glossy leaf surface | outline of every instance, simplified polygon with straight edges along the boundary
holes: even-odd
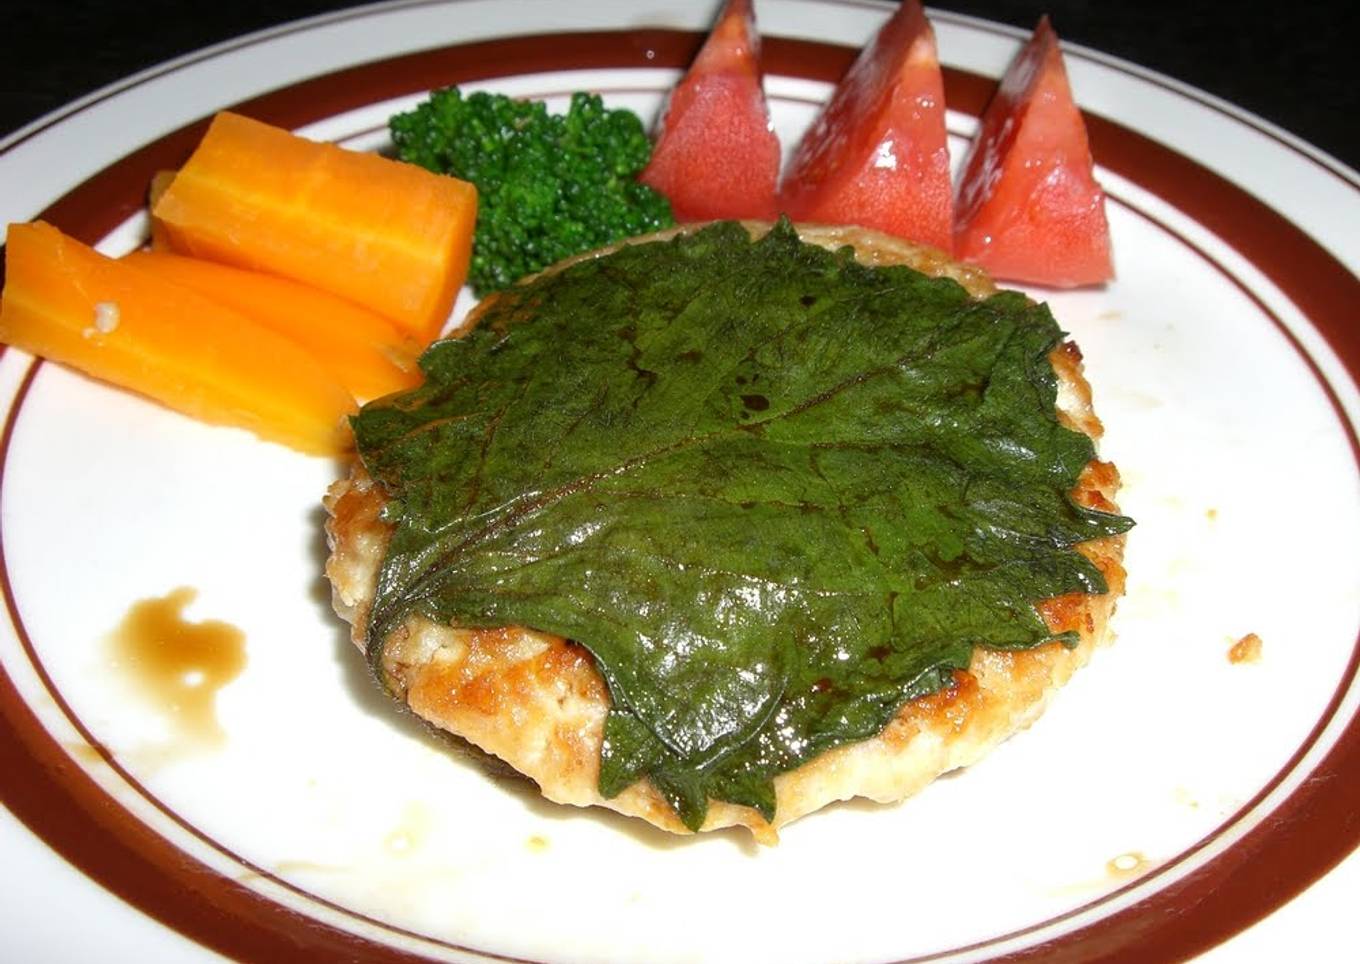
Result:
[[[773,777],[834,746],[875,735],[906,699],[936,690],[968,663],[974,646],[1029,648],[1051,638],[1033,603],[1064,592],[1103,592],[1103,578],[1072,546],[1128,527],[1128,520],[1078,508],[1067,497],[1093,446],[1054,418],[1056,383],[1047,355],[1061,335],[1048,310],[1012,293],[974,302],[958,285],[901,268],[862,268],[850,255],[803,244],[785,222],[754,243],[740,226],[727,222],[669,242],[632,246],[505,292],[468,337],[436,344],[421,360],[428,381],[419,390],[366,407],[354,422],[361,455],[390,495],[396,528],[381,574],[369,630],[378,640],[410,611],[464,626],[524,625],[577,640],[592,652],[612,693],[600,782],[607,796],[647,776],[695,828],[712,797],[774,811]]]

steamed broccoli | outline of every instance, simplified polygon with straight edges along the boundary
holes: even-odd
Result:
[[[400,159],[472,182],[478,190],[478,210],[469,280],[478,295],[498,290],[563,258],[621,239],[674,224],[668,200],[634,178],[649,161],[651,146],[640,120],[629,110],[606,110],[599,95],[574,93],[567,115],[550,115],[544,104],[479,92],[464,96],[456,87],[438,91],[413,111],[391,117],[389,128]]]

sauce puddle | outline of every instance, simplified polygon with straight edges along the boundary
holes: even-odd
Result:
[[[181,586],[164,597],[144,599],[134,603],[111,637],[114,664],[131,681],[143,697],[168,717],[176,736],[211,744],[221,743],[225,735],[216,716],[216,694],[240,673],[246,664],[244,635],[240,629],[221,621],[186,622],[182,610],[198,595],[195,589]]]

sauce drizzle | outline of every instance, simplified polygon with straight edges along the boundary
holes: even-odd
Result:
[[[207,743],[220,743],[225,735],[216,717],[216,693],[239,674],[246,663],[243,631],[222,621],[186,622],[182,610],[198,595],[195,589],[181,586],[163,597],[143,599],[133,604],[111,638],[114,666],[123,670],[142,695],[168,717],[178,735]]]

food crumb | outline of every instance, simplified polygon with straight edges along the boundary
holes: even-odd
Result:
[[[1106,867],[1108,873],[1113,876],[1124,877],[1134,876],[1146,869],[1148,862],[1145,856],[1138,852],[1132,851],[1115,857],[1108,861]]]
[[[1198,809],[1200,805],[1198,801],[1190,791],[1182,787],[1175,789],[1173,796],[1177,803],[1187,806],[1192,809]]]
[[[1228,660],[1234,664],[1259,662],[1262,651],[1262,641],[1256,633],[1249,633],[1236,641],[1228,651]]]
[[[86,328],[82,333],[84,337],[91,338],[101,334],[106,335],[116,330],[120,321],[120,310],[117,302],[101,301],[94,304],[94,318],[92,327]]]
[[[385,837],[383,843],[385,850],[391,855],[397,857],[407,857],[421,847],[431,828],[432,820],[431,815],[420,802],[411,802],[406,807],[401,819],[400,825]]]
[[[533,852],[539,853],[544,852],[548,849],[550,844],[548,839],[540,835],[532,835],[527,839],[526,844],[527,849]]]
[[[1212,507],[1206,510],[1206,519],[1211,522],[1216,521],[1218,516],[1218,510]]]

